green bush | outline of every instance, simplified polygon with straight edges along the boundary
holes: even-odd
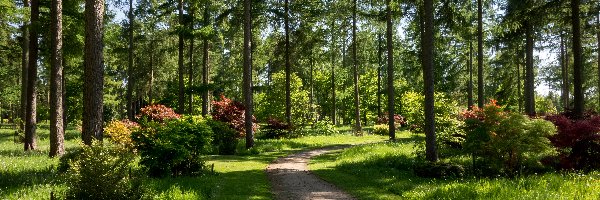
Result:
[[[373,128],[372,133],[378,135],[388,135],[389,133],[389,125],[385,124],[377,124],[379,125],[374,125]]]
[[[332,135],[339,134],[339,132],[334,125],[330,123],[330,120],[326,119],[318,121],[312,125],[310,129],[306,127],[305,127],[302,135],[316,136],[317,135]]]
[[[133,150],[133,143],[131,139],[131,134],[133,130],[134,130],[140,127],[137,123],[127,120],[118,121],[114,120],[109,123],[104,129],[104,133],[111,142],[123,148]]]
[[[208,125],[211,127],[213,134],[213,138],[212,143],[215,153],[222,155],[233,155],[236,153],[236,149],[238,144],[238,138],[237,140],[238,133],[235,129],[231,128],[228,123],[212,120],[207,120]]]
[[[213,133],[211,127],[207,125],[206,120],[199,116],[187,116],[180,119],[166,121],[162,124],[153,122],[147,123],[133,133],[133,140],[137,150],[139,151],[141,158],[140,164],[146,169],[150,176],[156,177],[171,176],[191,176],[200,175],[204,167],[204,162],[201,156],[210,152]]]
[[[464,151],[472,156],[475,169],[482,173],[487,175],[498,174],[513,175],[520,174],[529,170],[537,170],[542,167],[541,162],[542,158],[555,154],[555,152],[548,138],[550,136],[556,133],[556,128],[551,122],[540,119],[532,119],[521,114],[504,112],[500,106],[496,105],[496,103],[493,99],[489,104],[485,105],[484,108],[474,108],[473,111],[466,111],[463,115],[465,119],[465,128],[467,136],[464,146]]]
[[[436,163],[428,162],[420,163],[413,167],[413,169],[415,174],[420,177],[431,178],[459,178],[464,176],[465,171],[463,166],[457,164],[440,162],[434,162]]]
[[[70,167],[67,170],[69,186],[66,195],[66,199],[140,199],[144,198],[145,190],[141,187],[141,183],[137,177],[131,174],[132,163],[130,162],[135,159],[132,154],[122,149],[109,148],[103,147],[101,143],[95,143],[91,146],[84,146],[81,150],[71,154],[73,159],[69,162]]]

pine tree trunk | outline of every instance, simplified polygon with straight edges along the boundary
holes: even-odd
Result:
[[[38,48],[39,7],[39,0],[31,0],[31,17],[30,21],[31,25],[31,29],[29,31],[29,50],[27,88],[27,98],[25,128],[25,134],[24,151],[33,150],[37,149],[36,138],[36,109],[37,89],[36,91],[37,83],[37,70]]]
[[[289,0],[285,0],[284,9],[285,14],[284,12],[285,38],[285,96],[285,111],[286,123],[290,125],[291,125],[292,121],[291,120],[291,88],[290,84],[291,80],[291,71],[290,54],[289,27]]]
[[[335,72],[335,66],[336,62],[335,55],[336,54],[335,49],[335,33],[334,35],[335,27],[335,20],[332,20],[331,31],[331,52],[331,81],[332,101],[332,112],[331,117],[332,123],[333,125],[337,125],[336,113],[337,109],[336,101],[337,101],[336,97],[336,93]]]
[[[378,43],[377,52],[377,117],[380,118],[382,117],[381,100],[382,92],[381,87],[382,77],[382,67],[383,69],[382,62],[382,38],[381,34],[378,34],[378,38],[377,43]]]
[[[529,21],[525,22],[526,36],[526,68],[525,79],[525,93],[524,97],[525,103],[525,112],[530,116],[536,116],[535,109],[535,92],[534,79],[533,52],[534,48],[533,33],[533,28]]]
[[[20,105],[19,116],[23,123],[18,125],[24,130],[25,119],[27,115],[26,109],[27,105],[27,98],[28,68],[29,46],[29,29],[27,21],[24,21],[21,28],[22,30],[22,41],[21,45],[22,49],[21,60],[22,73],[21,80],[21,100]],[[24,8],[29,7],[29,0],[23,0]]]
[[[192,33],[190,37],[189,54],[188,78],[188,87],[191,88],[193,87],[194,69],[194,42],[195,36],[193,35],[194,25],[194,16],[195,10],[190,4],[189,14],[191,19],[190,24],[190,29]],[[187,95],[188,101],[188,109],[187,113],[189,114],[193,114],[193,92],[190,92],[188,96]]]
[[[358,70],[357,47],[357,36],[356,32],[357,26],[356,27],[357,18],[356,14],[357,10],[357,0],[354,0],[352,18],[353,21],[352,30],[353,46],[352,44],[353,52],[352,50],[353,68],[354,91],[354,102],[355,126],[355,130],[357,134],[361,134],[362,128],[360,118],[360,108],[359,85],[359,74]]]
[[[580,10],[579,6],[580,4],[580,0],[571,0],[571,6],[572,14],[571,18],[572,22],[573,40],[573,50],[574,62],[573,71],[574,78],[573,82],[574,86],[574,104],[573,113],[575,118],[579,118],[583,117],[584,106],[584,102],[583,79],[582,81],[583,73],[582,53],[581,36],[580,20],[579,16]]]
[[[205,87],[208,85],[210,80],[209,75],[209,68],[210,70],[209,63],[210,59],[209,54],[209,47],[210,49],[208,37],[207,39],[206,36],[203,40],[203,57],[202,82]],[[203,91],[202,98],[202,114],[203,116],[207,116],[209,111],[209,89],[207,88]],[[204,25],[207,26],[210,22],[209,17],[209,3],[207,0],[205,7],[203,19],[204,21]]]
[[[128,77],[126,96],[127,100],[127,116],[129,120],[133,120],[134,118],[134,113],[132,100],[133,98],[133,89],[135,82],[133,75],[133,53],[134,49],[133,38],[133,21],[134,17],[133,12],[133,0],[129,0],[129,11],[128,15],[129,19],[128,42],[129,42],[128,51],[128,60],[127,77]]]
[[[184,81],[184,42],[183,31],[179,29],[178,38],[179,42],[178,43],[178,94],[178,105],[177,112],[181,114],[185,113],[185,104]],[[178,2],[179,18],[179,24],[180,26],[184,26],[183,17],[183,0],[179,0]]]
[[[597,53],[597,63],[598,77],[597,75],[598,81],[598,91],[600,91],[600,14],[598,14],[597,19],[597,48],[598,48],[596,53]],[[598,95],[598,109],[600,109],[600,92]]]
[[[252,4],[251,0],[244,0],[244,40],[243,61],[244,65],[243,74],[243,90],[245,110],[245,123],[246,145],[247,149],[254,147],[253,121],[253,104],[252,81],[252,57],[251,53],[252,27],[251,8]]]
[[[52,157],[64,154],[63,104],[63,97],[62,99],[63,92],[62,81],[63,77],[62,54],[62,0],[52,0],[51,11],[51,20],[52,24],[51,31],[51,66],[50,97],[50,149],[49,156]]]
[[[394,53],[393,42],[393,27],[391,11],[391,0],[386,0],[386,35],[387,57],[387,92],[388,100],[387,104],[388,118],[389,140],[396,140],[395,131],[395,117],[394,119],[395,111],[395,97],[394,92],[395,94],[394,81],[394,62],[393,57]]]
[[[564,110],[568,109],[568,80],[568,75],[567,64],[566,60],[567,58],[565,50],[565,45],[564,36],[561,32],[560,39],[560,59],[562,84],[561,85],[561,96],[562,106]]]
[[[83,115],[82,136],[84,144],[91,145],[93,139],[103,141],[103,86],[104,82],[103,51],[103,32],[104,0],[86,0],[85,7],[85,47],[84,62]]]
[[[423,68],[423,72],[425,87],[425,105],[425,122],[426,146],[426,159],[431,162],[438,162],[438,156],[436,146],[436,141],[434,111],[434,59],[434,37],[433,12],[434,12],[432,0],[424,0],[424,33],[421,40],[422,44],[422,53],[423,59],[421,60]]]
[[[473,94],[473,48],[472,41],[469,41],[469,57],[468,66],[469,80],[467,89],[468,91],[468,109],[471,111],[474,105]]]
[[[522,94],[521,89],[522,87],[521,82],[522,78],[521,75],[521,71],[520,67],[522,63],[521,62],[517,62],[516,66],[517,68],[517,87],[518,105],[518,109],[519,113],[521,113],[523,109],[521,108],[523,107],[522,102]]]
[[[477,0],[478,4],[478,25],[477,29],[478,39],[478,53],[477,57],[478,63],[478,107],[483,107],[485,99],[484,94],[484,90],[483,69],[483,32],[482,11],[482,0]]]

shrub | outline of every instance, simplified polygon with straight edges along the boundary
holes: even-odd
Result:
[[[277,139],[287,137],[289,136],[290,131],[292,131],[292,127],[288,124],[280,121],[274,118],[270,118],[267,122],[267,125],[262,129],[263,135],[266,139]]]
[[[140,127],[137,123],[128,120],[116,121],[116,120],[109,123],[104,129],[104,134],[109,137],[107,138],[112,142],[123,148],[129,149],[133,150],[133,143],[131,139],[131,134],[133,130],[134,130]]]
[[[465,111],[463,115],[465,122],[465,128],[467,135],[464,145],[464,152],[472,155],[475,169],[485,175],[502,174],[512,175],[519,174],[526,170],[538,169],[541,165],[541,158],[554,154],[553,149],[547,137],[555,134],[556,129],[552,123],[541,119],[531,119],[521,114],[504,112],[501,107],[497,105],[495,100],[491,100],[489,104],[487,104],[482,108],[475,107],[472,111]]]
[[[213,132],[213,137],[212,144],[214,148],[216,153],[222,155],[232,155],[236,153],[236,149],[238,144],[238,137],[237,139],[238,132],[230,127],[229,124],[223,122],[212,120],[207,120],[208,125],[210,126]]]
[[[131,174],[132,165],[131,160],[134,160],[134,156],[130,153],[119,149],[109,148],[103,147],[101,143],[95,143],[90,146],[83,146],[81,150],[71,154],[73,159],[69,162],[71,167],[68,170],[68,182],[69,186],[66,195],[67,199],[142,199],[145,192],[141,185],[140,180]]]
[[[395,114],[394,117],[394,123],[396,128],[400,128],[402,126],[406,125],[406,122],[404,117],[398,114]],[[377,124],[388,124],[389,120],[389,117],[387,112],[382,116],[377,118]]]
[[[389,126],[386,124],[378,124],[373,126],[373,130],[372,133],[378,135],[388,135],[389,133]]]
[[[560,115],[549,116],[545,118],[555,124],[558,129],[558,134],[554,135],[548,138],[560,153],[560,165],[556,167],[564,169],[582,169],[586,170],[595,169],[600,169],[600,116],[587,116],[582,119],[576,120],[569,119],[566,114]]]
[[[153,105],[150,105],[145,107],[140,110],[141,112],[136,118],[142,121],[150,121],[157,122],[161,123],[167,120],[178,119],[182,116],[176,113],[173,109],[163,105],[157,104]]]
[[[245,135],[245,108],[243,104],[237,101],[234,101],[221,95],[221,101],[212,101],[213,108],[211,114],[213,120],[224,122],[229,124],[232,128],[238,132],[238,138],[243,138]],[[258,127],[257,123],[253,123],[253,129],[255,132]],[[253,115],[253,122],[257,121]]]
[[[329,119],[326,119],[315,122],[309,129],[308,126],[303,127],[302,129],[298,131],[298,135],[309,136],[326,135],[330,135],[339,134],[339,132],[333,124],[331,124]]]
[[[154,177],[173,176],[193,176],[201,174],[204,166],[204,162],[201,156],[209,152],[213,133],[211,127],[208,126],[203,118],[199,116],[188,116],[181,119],[167,121],[163,124],[155,123],[148,123],[147,126],[133,132],[133,139],[136,149],[139,151],[141,158],[140,164],[148,171],[149,175]]]
[[[463,166],[457,164],[440,162],[425,162],[416,165],[418,166],[414,166],[413,169],[415,174],[420,177],[431,178],[459,178],[464,176],[465,171]]]

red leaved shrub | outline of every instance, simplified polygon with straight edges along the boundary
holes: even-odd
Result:
[[[406,122],[404,117],[398,114],[395,114],[394,117],[394,123],[396,128],[398,128],[402,126],[406,125]],[[377,118],[377,124],[388,124],[389,119],[387,111],[383,116]]]
[[[213,108],[211,113],[213,120],[219,121],[227,123],[240,134],[237,136],[240,138],[245,137],[245,107],[241,102],[235,101],[225,97],[224,95],[220,95],[221,101],[213,101],[212,104]],[[253,123],[253,130],[255,131],[258,127],[257,123]],[[256,118],[253,116],[251,121],[255,122]]]
[[[175,119],[179,119],[181,116],[174,111],[173,109],[163,105],[157,104],[153,105],[150,105],[145,107],[141,109],[141,113],[135,117],[138,119],[143,119],[162,123],[166,120]]]
[[[549,138],[553,145],[558,149],[561,154],[558,158],[559,165],[558,167],[565,169],[600,169],[600,116],[595,116],[591,115],[584,118],[576,120],[568,118],[568,115],[561,115],[547,116],[546,120],[553,122],[557,126],[558,134],[554,135]]]

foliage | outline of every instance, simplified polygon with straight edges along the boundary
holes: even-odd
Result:
[[[404,117],[398,114],[394,114],[394,123],[396,128],[400,128],[402,126],[406,125],[406,122]],[[388,124],[389,120],[389,117],[387,112],[382,116],[377,118],[377,124]]]
[[[187,116],[181,119],[167,121],[163,124],[151,123],[133,132],[133,140],[136,148],[139,152],[141,157],[140,164],[148,171],[149,175],[154,177],[175,176],[193,176],[200,175],[204,169],[204,162],[202,155],[210,152],[210,146],[213,134],[211,127],[207,125],[206,120],[199,116]]]
[[[558,112],[556,107],[553,102],[551,97],[543,97],[538,95],[534,95],[536,96],[535,100],[535,104],[536,114],[539,115],[543,116],[550,115],[556,115]]]
[[[465,170],[463,166],[457,164],[441,162],[423,162],[414,167],[414,174],[420,177],[431,178],[459,178],[464,176]]]
[[[141,112],[136,118],[143,121],[152,121],[162,123],[168,120],[177,119],[179,119],[181,116],[174,111],[173,109],[163,105],[159,104],[154,104],[156,105],[150,105],[145,107],[140,110]]]
[[[600,116],[589,116],[585,118],[577,120],[572,120],[563,115],[546,116],[546,119],[554,123],[558,130],[558,134],[551,136],[550,140],[560,153],[558,167],[565,169],[600,169]]]
[[[211,127],[213,133],[212,144],[215,152],[220,155],[232,155],[236,153],[236,148],[238,144],[238,132],[230,127],[229,124],[223,122],[212,120],[206,120],[207,124]]]
[[[224,95],[221,95],[221,101],[213,101],[212,104],[213,106],[211,114],[214,120],[223,122],[227,123],[234,129],[239,132],[237,138],[241,138],[245,137],[245,107],[241,102],[235,101],[225,97]],[[255,123],[256,119],[253,115],[253,128],[255,132],[259,125]]]
[[[256,114],[259,119],[266,121],[272,118],[285,121],[285,108],[286,104],[285,81],[285,72],[281,71],[273,74],[271,77],[271,82],[269,86],[267,86],[266,91],[260,101],[257,101],[256,108]],[[290,77],[290,87],[291,109],[291,117],[292,119],[291,124],[295,126],[300,127],[312,121],[310,109],[311,105],[309,105],[309,94],[307,90],[303,89],[303,84],[301,79],[296,73],[292,73]]]
[[[80,152],[78,151],[76,158],[70,162],[70,167],[67,173],[69,181],[69,188],[66,195],[67,199],[141,199],[145,193],[138,178],[132,174],[131,170],[133,166],[131,162],[134,158],[132,154],[118,149],[104,147],[101,143],[95,143],[90,146],[83,146]]]
[[[115,120],[109,123],[104,129],[104,134],[108,137],[110,141],[124,148],[129,149],[133,149],[133,143],[131,139],[131,133],[140,126],[135,122],[130,121],[126,119],[125,120],[117,121]]]
[[[388,135],[389,133],[389,126],[386,124],[376,124],[378,125],[373,125],[373,128],[372,133],[378,135]]]
[[[274,118],[270,118],[267,122],[267,125],[262,129],[263,137],[267,139],[278,139],[287,137],[292,129],[290,125],[283,122]]]
[[[494,174],[502,174],[513,175],[521,173],[524,170],[534,170],[542,166],[540,161],[543,157],[551,155],[554,153],[553,149],[548,138],[557,131],[553,124],[542,119],[530,119],[522,114],[504,112],[500,106],[496,104],[496,100],[492,100],[482,108],[474,107],[472,111],[467,111],[463,112],[463,117],[465,122],[466,140],[464,144],[464,152],[472,155],[475,169],[487,175]]]
[[[331,124],[330,120],[325,118],[325,119],[317,121],[310,126],[310,128],[307,126],[302,127],[300,130],[297,130],[297,135],[302,136],[312,136],[323,135],[325,136],[330,135],[339,134],[339,132],[333,124]]]

